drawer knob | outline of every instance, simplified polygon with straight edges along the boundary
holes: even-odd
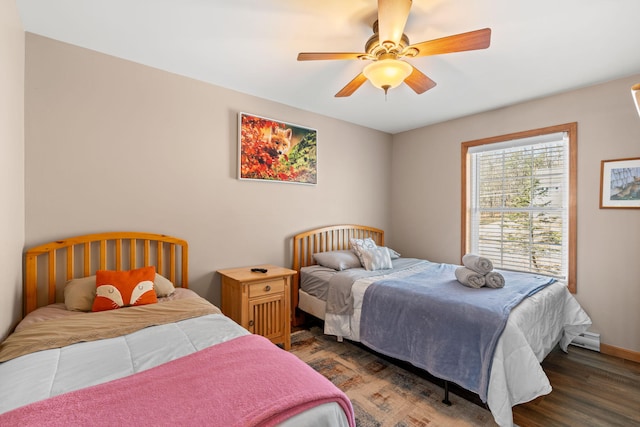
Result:
[[[250,320],[249,322],[249,326],[252,326],[250,327],[254,326],[254,320]]]
[[[271,286],[269,285],[268,284],[265,288],[265,292],[266,290],[267,292],[271,290]]]

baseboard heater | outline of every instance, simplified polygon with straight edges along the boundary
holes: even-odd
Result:
[[[600,352],[600,334],[586,331],[575,338],[570,344],[573,345],[595,351]]]

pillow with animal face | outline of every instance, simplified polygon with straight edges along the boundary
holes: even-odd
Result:
[[[127,271],[118,271],[98,270],[96,273],[96,296],[92,307],[92,311],[105,311],[125,307],[157,303],[157,297],[154,289],[155,267],[151,266]]]

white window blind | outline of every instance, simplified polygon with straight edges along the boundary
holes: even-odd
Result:
[[[569,140],[566,131],[472,147],[469,149],[470,161],[470,238],[471,252],[488,257],[496,268],[537,273],[552,276],[561,280],[567,280],[568,268]]]

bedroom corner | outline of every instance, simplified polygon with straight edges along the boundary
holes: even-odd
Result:
[[[25,34],[14,1],[2,1],[0,5],[0,73],[4,77],[0,81],[0,143],[0,216],[0,265],[4,278],[0,286],[0,341],[8,334],[22,316],[22,252],[24,244],[25,226],[24,203],[24,80]]]

